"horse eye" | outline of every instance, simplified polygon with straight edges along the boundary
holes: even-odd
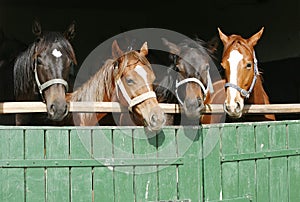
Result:
[[[136,84],[135,83],[135,81],[129,78],[127,78],[125,79],[127,84],[130,85]]]
[[[117,61],[115,61],[113,65],[115,67],[113,68],[118,68],[119,62]]]
[[[37,63],[38,65],[42,64],[42,60],[41,57],[38,56],[37,59]]]
[[[246,67],[248,68],[246,69],[250,69],[252,66],[252,64],[251,63],[247,63]]]

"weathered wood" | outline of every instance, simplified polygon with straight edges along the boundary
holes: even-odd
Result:
[[[128,110],[126,107],[122,106],[117,102],[69,102],[69,111],[72,112],[117,112],[127,112]],[[46,112],[46,107],[45,103],[39,102],[2,102],[0,105],[0,114],[19,113],[31,113]],[[244,113],[253,114],[283,113],[300,113],[300,104],[271,104],[267,105],[245,105],[244,109]],[[205,107],[202,111],[202,113],[224,113],[223,106],[222,104],[210,104]],[[160,107],[164,110],[165,113],[181,113],[180,105],[176,104],[172,104],[160,103]]]

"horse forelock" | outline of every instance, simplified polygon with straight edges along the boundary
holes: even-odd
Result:
[[[64,37],[62,33],[58,32],[46,32],[42,37],[42,38],[38,40],[34,43],[36,48],[35,52],[36,50],[35,56],[36,56],[43,52],[50,45],[54,43],[59,43],[63,51],[67,53],[67,56],[76,66],[77,62],[74,50],[70,42]]]

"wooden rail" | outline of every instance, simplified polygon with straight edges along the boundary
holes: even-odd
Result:
[[[129,110],[125,107],[121,106],[119,103],[115,102],[71,102],[69,105],[69,111],[72,112],[125,112]],[[2,102],[0,105],[0,114],[19,113],[31,113],[46,112],[46,105],[41,102]],[[245,113],[257,114],[280,113],[300,113],[300,104],[272,104],[268,105],[245,105],[244,110]],[[207,106],[201,111],[204,113],[224,113],[223,106],[224,105],[218,104],[205,105]],[[178,104],[168,104],[160,103],[161,108],[167,113],[181,113],[181,110]]]

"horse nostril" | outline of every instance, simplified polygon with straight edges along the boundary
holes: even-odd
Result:
[[[152,124],[155,124],[156,123],[158,119],[157,115],[153,114],[151,117],[151,119],[150,119]]]
[[[68,107],[66,103],[64,113],[65,114],[69,113],[68,112]]]
[[[56,106],[53,104],[51,104],[49,110],[49,112],[52,116],[54,114],[56,110]]]
[[[236,102],[236,111],[239,112],[241,111],[241,104],[238,102]]]

